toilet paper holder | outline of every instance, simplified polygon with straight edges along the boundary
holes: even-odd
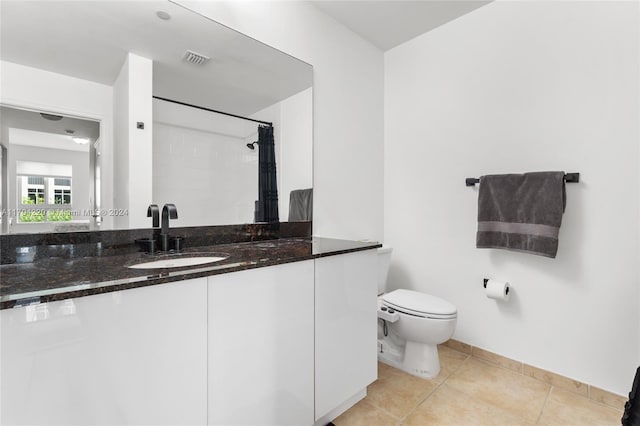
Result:
[[[484,278],[483,281],[484,282],[483,287],[486,288],[487,286],[487,284],[489,280],[490,279]],[[509,295],[508,294],[510,289],[508,286],[505,291],[505,294]]]

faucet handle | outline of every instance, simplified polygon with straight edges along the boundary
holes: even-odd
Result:
[[[135,240],[135,244],[139,246],[142,250],[150,254],[154,254],[156,251],[156,241],[153,239],[145,238],[143,239],[137,239]]]
[[[183,240],[184,242],[184,238],[182,237],[174,237],[173,239],[172,237],[173,244],[173,248],[176,253],[180,253],[184,245]]]
[[[158,205],[154,204],[150,204],[148,208],[147,215],[147,217],[152,217],[152,227],[157,229],[160,225],[159,214],[160,213]]]

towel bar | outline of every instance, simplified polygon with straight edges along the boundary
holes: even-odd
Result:
[[[564,181],[568,183],[578,183],[579,181],[579,173],[568,173],[564,175]],[[466,178],[465,181],[465,185],[468,186],[475,186],[475,184],[479,183],[481,179],[475,178]]]

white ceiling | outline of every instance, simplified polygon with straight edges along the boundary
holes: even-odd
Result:
[[[89,143],[85,144],[78,144],[73,141],[70,136],[36,131],[13,128],[9,128],[9,140],[10,144],[15,145],[29,146],[57,150],[75,151],[89,153]]]
[[[114,82],[128,51],[154,60],[154,95],[241,115],[250,115],[311,86],[313,78],[312,66],[221,25],[181,6],[165,0],[121,1],[100,0],[68,1],[0,1],[0,59],[110,85]],[[386,50],[484,5],[486,1],[452,1],[311,1],[313,5],[336,19],[381,49]],[[208,56],[212,60],[201,68],[181,60],[187,48]],[[170,20],[161,20],[155,15],[160,9],[172,15]]]
[[[60,149],[89,152],[89,144],[79,145],[72,141],[72,136],[80,137],[89,139],[92,144],[99,138],[99,122],[63,116],[57,121],[53,121],[43,118],[41,114],[33,111],[1,106],[0,111],[0,126],[3,135],[9,135],[8,143],[13,144],[37,146],[52,149]]]
[[[462,0],[434,1],[430,0],[416,1],[384,1],[352,0],[340,1],[329,0],[325,1],[311,1],[313,5],[343,24],[348,28],[384,51],[388,50],[470,12],[490,2],[491,1],[466,1]]]
[[[241,115],[250,115],[311,86],[313,79],[311,66],[181,6],[165,0],[125,1],[98,0],[66,1],[0,1],[0,59],[109,85],[113,85],[128,51],[154,60],[153,89],[154,95]],[[200,67],[181,60],[187,49],[212,57],[208,63]],[[167,11],[172,17],[168,20],[161,20],[156,15],[156,11]]]

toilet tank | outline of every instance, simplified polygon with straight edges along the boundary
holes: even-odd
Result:
[[[382,245],[384,246],[377,249],[378,281],[378,296],[386,291],[386,283],[389,270],[392,250],[392,247],[386,245]]]

